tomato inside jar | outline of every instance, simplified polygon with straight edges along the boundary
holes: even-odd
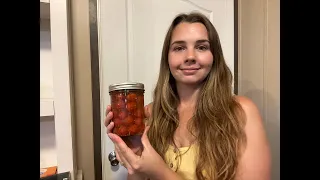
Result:
[[[140,83],[136,83],[126,82],[128,83],[113,84],[109,86],[109,92],[111,100],[111,106],[114,117],[113,118],[114,125],[113,132],[121,137],[127,136],[140,135],[142,134],[145,128],[144,119],[144,84]]]

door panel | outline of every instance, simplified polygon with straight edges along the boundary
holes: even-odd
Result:
[[[272,158],[272,180],[280,180],[280,2],[276,0],[247,0],[245,1],[239,1],[239,64],[239,94],[244,95],[252,99],[257,105],[263,118],[270,145]]]
[[[101,117],[105,117],[105,108],[110,102],[108,91],[108,86],[113,83],[117,83],[129,81],[141,82],[145,84],[145,104],[152,102],[152,92],[157,80],[163,43],[166,32],[172,20],[178,13],[185,12],[198,11],[206,15],[215,26],[219,34],[227,63],[233,73],[234,65],[234,19],[233,0],[133,0],[100,0],[98,7],[99,17],[98,15],[99,37],[100,67],[101,101]],[[112,143],[106,135],[105,128],[106,127],[102,126],[102,152],[103,174],[104,180],[117,180],[126,179],[127,173],[124,167],[111,167],[108,159],[108,155],[114,148]]]

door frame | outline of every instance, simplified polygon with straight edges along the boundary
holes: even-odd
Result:
[[[102,165],[102,159],[103,153],[102,155],[101,136],[101,108],[100,103],[101,105],[100,98],[100,69],[99,47],[98,24],[97,22],[98,18],[98,0],[89,0],[89,19],[90,45],[91,67],[91,77],[92,99],[92,105],[93,127],[93,134],[94,164],[94,168],[95,180],[102,180],[103,176]]]
[[[98,22],[97,22],[99,14],[98,7],[98,0],[89,0],[89,18],[90,46],[91,68],[91,78],[92,100],[92,105],[93,127],[93,138],[94,160],[94,168],[95,180],[102,180],[102,163],[101,130],[101,123],[100,90],[100,81],[99,50],[98,27]],[[234,0],[234,78],[234,93],[238,95],[238,0]]]

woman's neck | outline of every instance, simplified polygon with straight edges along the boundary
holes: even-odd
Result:
[[[196,104],[197,100],[200,90],[200,85],[191,86],[189,85],[177,83],[176,85],[177,89],[177,91],[180,101],[180,108],[186,107],[190,107],[190,106],[194,107]]]

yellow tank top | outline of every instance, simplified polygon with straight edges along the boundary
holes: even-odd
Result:
[[[165,154],[165,158],[169,167],[174,171],[178,173],[183,179],[188,180],[196,180],[196,172],[195,174],[196,166],[196,158],[198,153],[197,152],[197,146],[195,145],[191,145],[189,149],[189,147],[184,147],[178,148],[180,152],[180,159],[178,156],[179,154],[177,150],[172,146],[170,146]]]

